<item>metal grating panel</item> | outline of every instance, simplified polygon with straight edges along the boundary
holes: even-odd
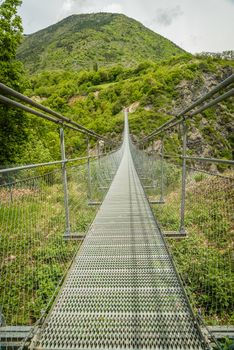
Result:
[[[43,327],[37,345],[37,349],[203,349],[207,347],[202,337],[197,324],[193,317],[185,295],[159,229],[155,221],[134,166],[129,147],[127,119],[126,121],[123,159],[108,193],[85,239],[82,247]]]

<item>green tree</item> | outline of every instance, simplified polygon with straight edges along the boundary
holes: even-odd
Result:
[[[16,60],[16,50],[21,41],[23,29],[21,19],[17,14],[17,9],[21,4],[21,0],[8,0],[2,1],[0,0],[0,81],[5,84],[21,92],[22,92],[26,86],[26,80],[22,63]],[[1,145],[0,162],[1,165],[18,162],[20,158],[20,153],[27,138],[27,119],[22,112],[6,106],[0,103],[0,141]]]

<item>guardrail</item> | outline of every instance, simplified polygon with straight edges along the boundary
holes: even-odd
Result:
[[[234,161],[230,159],[223,159],[193,155],[188,150],[188,129],[193,117],[205,110],[234,95],[233,85],[234,81],[233,74],[205,95],[152,132],[132,145],[133,156],[140,178],[151,203],[160,205],[154,207],[156,217],[168,241],[186,289],[196,313],[201,315],[204,321],[221,325],[230,322],[230,311],[234,307],[232,285],[234,281],[231,271],[233,246],[231,229],[233,212]],[[168,154],[165,149],[167,142],[171,142],[176,134],[177,149],[174,150],[175,154]],[[229,89],[218,96],[214,96],[223,89]],[[157,147],[149,145],[158,139]],[[141,146],[140,150],[137,146]]]
[[[68,236],[71,234],[69,221],[68,194],[67,182],[66,163],[72,162],[83,159],[87,159],[87,166],[89,170],[91,157],[90,150],[89,138],[92,137],[98,140],[102,140],[110,147],[117,147],[117,144],[92,130],[88,129],[69,118],[49,108],[34,101],[28,97],[20,93],[1,83],[0,84],[0,91],[5,94],[11,96],[9,98],[0,94],[0,102],[9,106],[17,108],[43,119],[47,120],[53,123],[61,125],[60,131],[60,135],[61,161],[57,161],[39,164],[33,164],[19,167],[4,169],[0,169],[0,174],[8,173],[13,171],[26,169],[30,169],[42,166],[50,166],[58,164],[61,164],[63,173],[64,200],[66,217],[66,231],[65,235]],[[64,127],[71,129],[75,131],[87,135],[87,157],[77,158],[68,160],[66,159]],[[98,141],[98,153],[96,157],[100,159],[100,146]],[[88,171],[88,184],[90,189],[90,171]],[[25,104],[19,103],[11,98],[16,98]],[[24,105],[27,104],[33,107],[33,108]],[[89,193],[92,191],[88,188]]]
[[[1,268],[0,287],[0,326],[8,325],[8,336],[13,340],[17,329],[15,325],[26,325],[30,326],[43,316],[42,309],[48,307],[53,299],[64,276],[72,261],[74,254],[79,247],[79,243],[92,220],[96,208],[91,204],[100,205],[105,193],[99,188],[110,185],[107,180],[113,177],[120,161],[121,149],[118,144],[92,130],[88,129],[67,117],[40,104],[10,88],[0,83],[0,92],[6,96],[0,95],[0,102],[9,106],[20,109],[37,117],[47,120],[60,126],[60,138],[61,160],[42,163],[8,167],[0,170],[0,197],[1,237],[0,264]],[[64,128],[68,128],[85,135],[87,142],[86,156],[67,159],[65,145]],[[90,138],[97,139],[96,155],[91,154],[90,145]],[[103,151],[100,146],[100,139],[105,146]],[[12,344],[8,339],[7,344]]]
[[[234,96],[234,88],[231,86],[234,82],[234,73],[226,79],[215,87],[209,92],[200,98],[173,118],[168,121],[151,133],[138,141],[137,145],[143,145],[143,151],[144,149],[144,144],[150,140],[163,133],[180,125],[182,130],[182,154],[176,157],[182,159],[182,170],[181,193],[181,208],[180,223],[180,227],[179,231],[180,235],[186,235],[184,220],[185,206],[186,182],[186,161],[191,160],[202,162],[209,162],[216,163],[233,165],[234,161],[226,159],[220,159],[200,157],[194,157],[187,155],[187,139],[188,125],[186,122],[194,116],[228,98]],[[218,97],[187,115],[187,113],[191,111],[195,108],[203,103],[219,92],[223,89],[228,87],[231,89]],[[162,136],[161,141],[161,153],[162,163],[165,156],[163,150],[163,140],[164,136]],[[170,155],[165,157],[170,158]]]
[[[5,104],[14,107],[21,109],[25,111],[34,115],[52,122],[74,130],[79,132],[93,137],[97,139],[105,141],[107,144],[114,145],[113,141],[112,141],[97,133],[92,130],[88,129],[69,118],[57,112],[34,101],[28,97],[16,91],[1,83],[0,84],[0,91],[6,94],[16,98],[23,102],[32,106],[42,111],[48,113],[46,114],[42,113],[16,101],[2,95],[0,95],[0,101]]]
[[[8,326],[1,329],[1,336],[7,337],[6,342],[0,342],[2,346],[7,343],[9,347],[16,339],[17,326],[33,326],[44,316],[44,312],[49,308],[80,245],[97,211],[97,207],[88,204],[101,204],[111,180],[114,176],[121,158],[121,148],[117,151],[94,156],[37,164],[9,168],[0,170],[0,247],[0,326]],[[106,187],[105,192],[100,188]]]

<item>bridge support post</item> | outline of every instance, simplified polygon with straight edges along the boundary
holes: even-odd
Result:
[[[186,160],[187,140],[187,127],[185,121],[185,119],[183,119],[182,126],[183,147],[182,152],[182,161],[183,159],[182,168],[182,180],[181,199],[180,219],[180,226],[179,230],[180,234],[185,235],[186,235],[185,226],[185,206],[186,186]]]
[[[100,140],[98,140],[97,148],[98,154],[98,164],[100,168]]]
[[[143,177],[145,173],[144,160],[144,144],[142,144],[142,149],[140,163],[142,168],[142,172],[141,173]]]
[[[65,236],[70,236],[71,232],[70,219],[69,209],[68,192],[67,176],[66,165],[65,145],[64,138],[64,130],[62,127],[60,130],[60,138],[61,154],[62,162],[63,160],[62,167],[63,184],[64,192],[64,197],[65,215],[65,219],[66,225]]]
[[[161,177],[160,194],[160,202],[164,203],[163,191],[164,193],[164,138],[162,138],[161,141],[161,157],[160,155],[161,161]]]
[[[90,147],[89,138],[87,138],[87,170],[88,180],[87,178],[88,182],[88,201],[91,201],[92,194],[91,191],[91,177],[90,160]]]

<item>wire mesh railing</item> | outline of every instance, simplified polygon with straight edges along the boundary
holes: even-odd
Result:
[[[150,169],[154,169],[156,175],[161,183],[161,200],[153,202],[163,204],[154,208],[158,222],[166,235],[178,269],[181,274],[195,312],[209,324],[234,324],[234,316],[233,312],[234,300],[233,296],[234,284],[233,264],[234,260],[233,251],[233,202],[234,195],[233,191],[234,173],[233,168],[234,162],[227,159],[206,158],[196,155],[202,152],[192,148],[188,149],[188,124],[193,118],[210,107],[218,104],[234,95],[233,83],[234,75],[230,76],[196,101],[148,135],[143,138],[137,143],[143,147],[142,152],[133,147],[133,152],[135,156],[135,163],[142,173],[149,174]],[[159,156],[150,155],[150,140],[161,134],[161,140],[155,141],[158,145],[155,150]],[[149,198],[158,197],[159,188],[155,187],[148,192]],[[161,159],[161,175],[155,170],[159,168],[159,159]],[[186,239],[177,241],[169,237],[177,237]],[[211,164],[215,165],[215,172],[211,170]],[[147,151],[143,152],[146,144]],[[220,95],[222,89],[226,91]],[[164,156],[164,147],[167,152]]]
[[[63,238],[64,228],[64,217],[62,183],[62,175],[59,168],[39,176],[41,169],[36,169],[33,177],[20,174],[20,180],[14,181],[14,175],[11,173],[11,182],[3,184],[0,189],[1,207],[1,272],[0,289],[2,314],[7,325],[31,325],[39,318],[55,289],[56,285],[63,276],[64,271],[68,266],[78,245],[70,242],[66,243]]]
[[[113,152],[95,159],[90,158],[90,173],[88,174],[87,162],[82,161],[78,163],[68,163],[66,168],[68,195],[68,204],[71,233],[75,232],[78,239],[73,240],[64,238],[65,226],[64,193],[63,188],[64,184],[63,171],[59,166],[43,166],[32,169],[24,169],[6,172],[1,176],[0,195],[0,289],[1,325],[15,326],[24,325],[34,325],[46,312],[55,296],[68,268],[81,244],[80,236],[84,235],[96,214],[98,206],[89,206],[88,189],[90,176],[92,199],[101,202],[119,165],[121,150]],[[103,189],[105,183],[105,192]]]
[[[120,162],[122,149],[103,156],[90,157],[89,140],[87,162],[77,164],[66,159],[63,126],[102,141],[111,146],[117,146],[113,142],[58,113],[38,104],[4,85],[0,84],[0,90],[11,97],[0,96],[1,103],[19,108],[34,115],[62,126],[60,136],[62,161],[44,165],[5,171],[0,180],[0,222],[1,226],[0,245],[0,317],[1,325],[35,325],[47,312],[81,243],[80,239],[93,220],[97,209],[96,204],[100,204],[106,193]],[[192,112],[199,105],[233,83],[234,79],[232,75],[186,109],[141,140],[139,144],[143,144],[162,132],[177,127],[182,123],[183,143],[180,139],[180,131],[167,133],[158,145],[157,152],[144,152],[131,145],[131,150],[138,173],[151,202],[161,205],[154,207],[156,217],[167,236],[182,236],[187,238],[178,241],[168,238],[169,245],[195,311],[209,324],[234,323],[233,308],[233,228],[232,224],[233,204],[233,172],[227,168],[213,175],[205,166],[197,168],[194,164],[200,159],[186,156],[187,131],[185,121],[197,114],[234,94],[233,88]],[[164,146],[170,153],[169,158],[164,153]],[[20,103],[13,99],[20,99]],[[32,106],[35,110],[25,104]]]
[[[83,237],[94,217],[97,210],[97,204],[101,203],[116,171],[121,157],[121,149],[103,154],[108,146],[113,149],[117,147],[115,142],[81,125],[67,117],[42,105],[0,83],[0,91],[9,97],[0,95],[1,103],[20,109],[35,116],[49,121],[61,126],[60,133],[61,161],[54,161],[49,163],[35,164],[0,170],[0,327],[0,346],[19,346],[18,340],[28,336],[28,329],[25,325],[30,326],[42,321],[48,310],[81,243]],[[87,156],[67,161],[65,149],[64,127],[86,135],[87,139]],[[90,138],[96,139],[97,156],[90,156]]]
[[[207,325],[229,325],[234,323],[234,274],[233,268],[234,258],[233,254],[234,242],[233,220],[234,204],[234,172],[230,164],[222,164],[222,168],[211,171],[211,162],[187,160],[186,172],[184,222],[186,236],[182,239],[176,239],[170,237],[180,237],[181,219],[182,173],[182,163],[178,156],[166,157],[162,160],[162,150],[160,146],[157,154],[153,154],[150,147],[145,151],[132,147],[133,158],[139,173],[143,179],[141,184],[145,185],[144,181],[145,177],[155,178],[156,186],[152,188],[144,187],[150,201],[157,204],[153,208],[157,221],[165,235],[171,252],[188,294],[195,313],[204,320]]]
[[[234,244],[233,218],[234,206],[233,200],[234,196],[234,173],[229,170],[222,175],[212,173],[208,171],[205,172],[201,169],[188,167],[187,171],[186,190],[185,225],[187,233],[187,238],[179,241],[171,240],[169,242],[177,264],[178,271],[181,272],[187,291],[190,296],[195,310],[208,324],[233,324],[234,296],[233,252]],[[169,199],[171,207],[178,210],[179,195],[177,190]],[[160,212],[156,213],[160,219]],[[165,211],[167,211],[167,206],[165,203]]]
[[[118,168],[121,158],[123,151],[121,147],[118,151],[114,152],[110,152],[107,156],[100,157],[99,156],[95,162],[91,162],[86,165],[88,166],[87,173],[91,175],[88,177],[88,194],[89,204],[99,204],[107,192],[115,174]]]

